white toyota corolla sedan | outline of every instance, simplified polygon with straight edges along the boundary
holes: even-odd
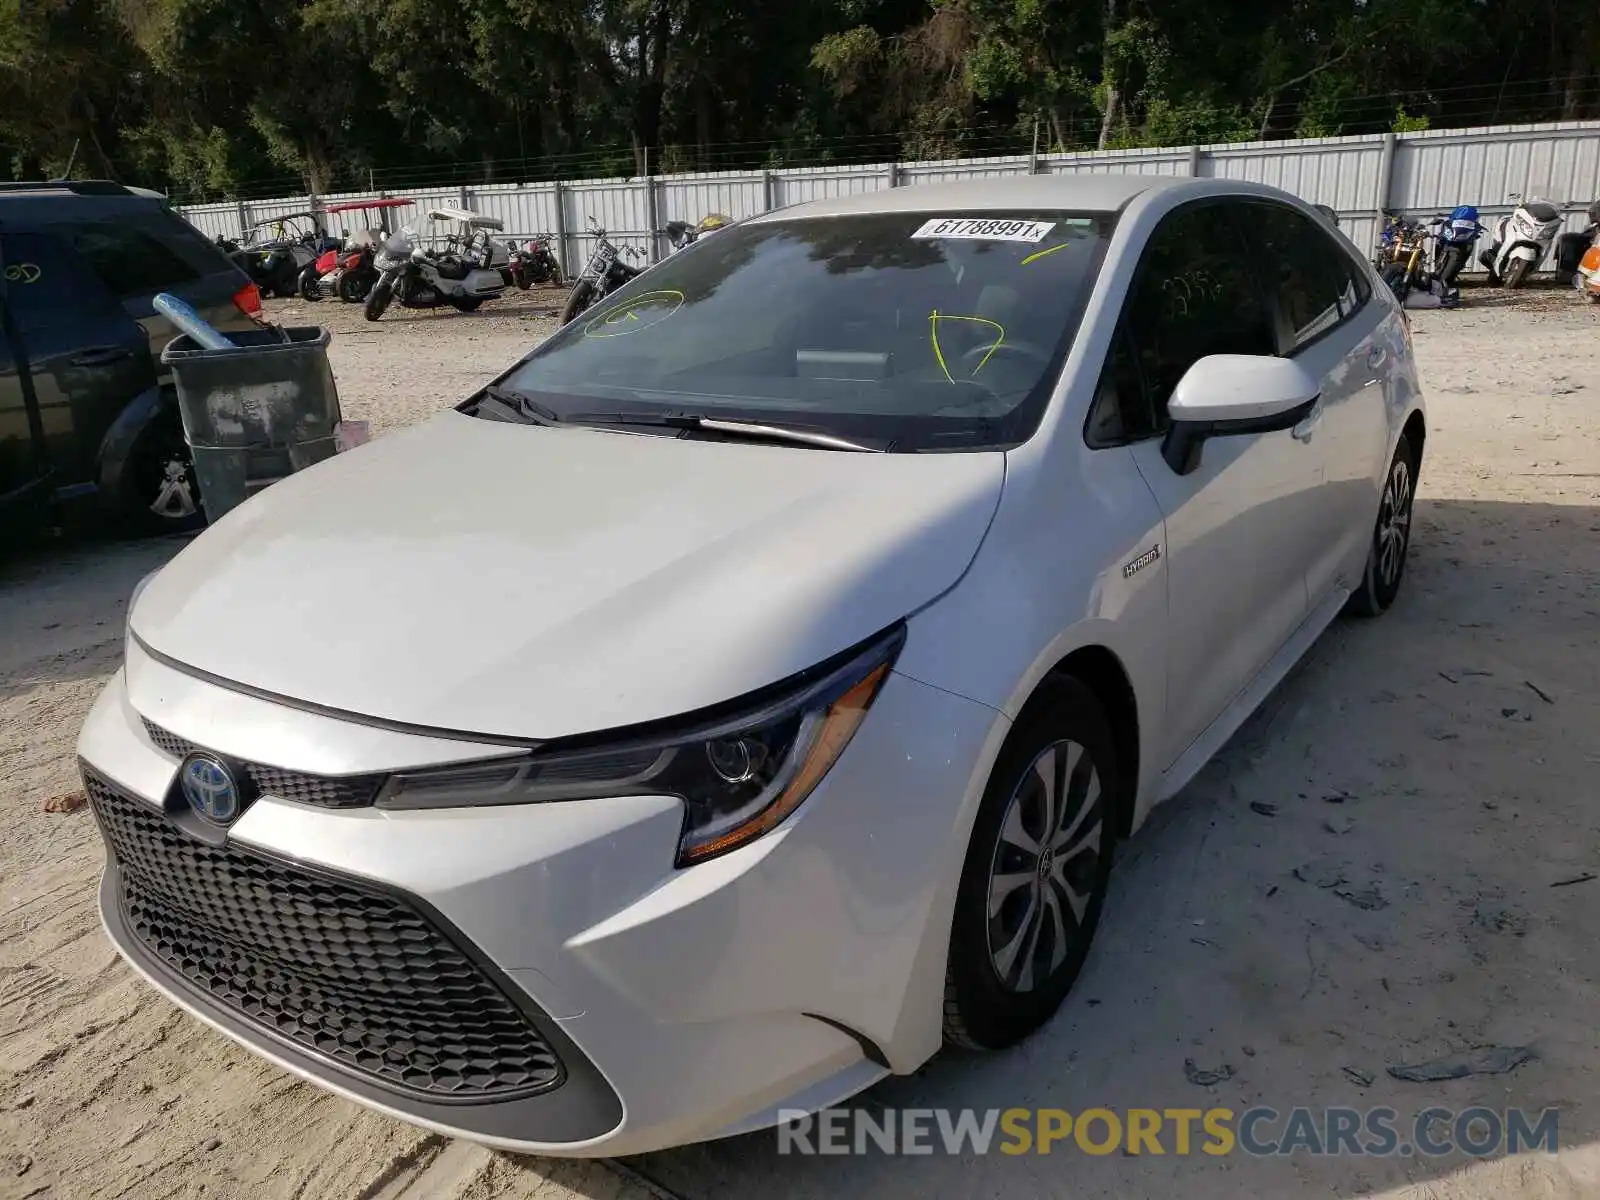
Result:
[[[1352,245],[1311,207],[1273,189],[1235,181],[1098,176],[910,187],[789,208],[733,226],[665,260],[585,313],[460,407],[279,482],[218,522],[135,591],[123,667],[98,698],[78,743],[86,787],[108,851],[100,911],[116,948],[170,999],[274,1063],[352,1099],[447,1134],[539,1154],[625,1154],[755,1129],[916,1068],[943,1046],[1007,1047],[1049,1020],[1084,965],[1117,843],[1197,772],[1342,610],[1379,615],[1400,587],[1425,424],[1406,319]]]

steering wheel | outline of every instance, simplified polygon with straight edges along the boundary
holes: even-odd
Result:
[[[1026,342],[1007,340],[1003,340],[996,344],[974,346],[960,355],[959,361],[965,366],[970,362],[969,379],[978,373],[980,368],[990,356],[1002,354],[1017,354],[1033,360],[1041,368],[1047,366],[1050,360],[1050,355],[1038,347]]]

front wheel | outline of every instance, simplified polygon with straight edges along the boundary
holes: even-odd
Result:
[[[1511,263],[1507,268],[1504,280],[1504,284],[1507,289],[1517,289],[1523,285],[1531,271],[1532,265],[1530,260],[1519,258]]]
[[[1399,592],[1407,557],[1415,490],[1420,464],[1406,437],[1402,435],[1387,473],[1361,584],[1348,601],[1346,611],[1354,615],[1369,618],[1379,616],[1391,606]]]
[[[1040,1027],[1057,1011],[1085,962],[1104,901],[1114,846],[1114,807],[1123,790],[1112,735],[1101,705],[1084,684],[1065,678],[1031,700],[1001,750],[979,808],[960,881],[952,923],[944,1001],[944,1036],[947,1043],[969,1049],[992,1050],[1012,1045]]]
[[[322,299],[319,283],[319,277],[314,267],[303,271],[299,278],[299,294],[302,300],[319,303]]]
[[[594,304],[599,298],[596,288],[591,280],[584,279],[578,281],[569,294],[559,321],[563,326]]]
[[[361,303],[367,298],[373,288],[373,276],[367,271],[347,269],[340,278],[338,285],[338,293],[340,300],[346,303]]]
[[[379,320],[391,302],[395,290],[396,278],[393,272],[385,272],[374,286],[366,299],[364,307],[364,316],[369,321]]]
[[[1382,273],[1382,281],[1388,286],[1395,296],[1403,305],[1410,289],[1410,276],[1407,267],[1403,264],[1395,263],[1385,268]]]

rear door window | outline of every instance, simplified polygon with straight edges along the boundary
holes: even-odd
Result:
[[[6,233],[0,241],[4,257],[7,292],[18,327],[24,335],[58,327],[82,326],[86,314],[101,315],[116,304],[82,259],[59,236],[37,233]]]
[[[1280,351],[1288,355],[1316,340],[1349,318],[1364,302],[1354,265],[1329,229],[1304,214],[1280,204],[1252,202],[1246,212],[1246,236],[1256,244],[1255,260],[1262,265],[1265,281],[1275,295]]]

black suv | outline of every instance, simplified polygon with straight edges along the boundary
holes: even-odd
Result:
[[[0,439],[0,533],[17,529],[63,500],[93,496],[122,528],[137,532],[188,529],[204,522],[170,378],[160,365],[160,350],[178,332],[151,304],[161,291],[177,295],[223,332],[255,328],[261,302],[255,286],[215,245],[173,211],[161,194],[104,182],[0,183]]]

